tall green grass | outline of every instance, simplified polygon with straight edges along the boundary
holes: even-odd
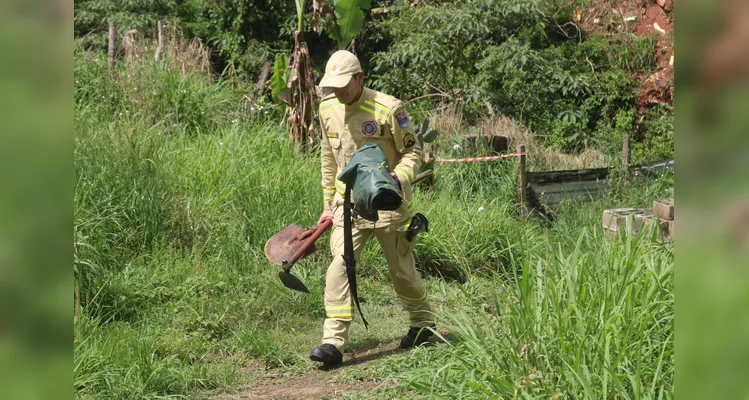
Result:
[[[673,289],[673,250],[671,245],[653,244],[650,233],[608,244],[597,230],[582,229],[577,235],[547,248],[546,254],[513,260],[516,268],[509,285],[493,280],[494,285],[504,290],[494,291],[487,308],[446,311],[444,317],[449,323],[448,330],[459,339],[439,369],[421,370],[406,378],[418,389],[440,398],[580,398],[589,399],[612,398],[632,399],[673,397],[674,350],[673,323],[674,308]]]
[[[253,381],[260,373],[238,373],[247,363],[288,371],[310,368],[304,354],[319,341],[324,311],[322,294],[329,255],[323,238],[318,253],[302,261],[294,268],[313,293],[304,295],[284,289],[262,251],[267,238],[288,224],[314,225],[322,208],[318,155],[296,153],[273,111],[251,122],[237,113],[243,92],[196,75],[186,75],[149,62],[122,68],[116,80],[108,76],[104,58],[86,53],[76,55],[74,246],[76,279],[80,280],[82,315],[75,328],[74,389],[77,398],[155,398],[191,395]],[[395,396],[450,397],[529,397],[616,398],[669,397],[673,373],[672,326],[673,306],[672,247],[655,245],[644,238],[608,244],[598,231],[601,208],[644,204],[665,193],[663,185],[633,186],[627,195],[561,209],[554,227],[544,227],[535,216],[520,217],[515,210],[515,162],[438,167],[435,191],[416,189],[416,207],[430,219],[430,232],[420,237],[415,253],[441,321],[457,339],[457,344],[426,349],[374,363],[382,367],[374,379],[408,380],[412,387],[398,386]],[[359,262],[365,308],[385,318],[380,309],[396,304],[379,247],[367,246]],[[404,333],[394,318],[383,322],[389,338]]]

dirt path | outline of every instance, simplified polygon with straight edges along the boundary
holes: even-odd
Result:
[[[318,367],[313,368],[303,375],[297,375],[277,377],[269,377],[261,379],[248,386],[240,388],[232,393],[226,393],[216,396],[213,400],[262,399],[309,399],[325,397],[334,399],[343,392],[354,392],[369,391],[393,386],[394,382],[388,381],[377,382],[371,381],[349,382],[344,383],[336,382],[338,377],[345,368],[372,362],[405,351],[398,348],[398,342],[371,349],[355,351],[345,353],[344,361],[339,367],[333,368]]]

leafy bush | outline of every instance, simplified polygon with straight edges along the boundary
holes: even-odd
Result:
[[[666,159],[674,157],[674,114],[672,110],[663,105],[659,105],[646,111],[643,117],[644,137],[637,143],[633,147],[631,162],[637,164]]]
[[[518,119],[536,133],[545,144],[569,152],[577,152],[591,146],[601,147],[612,155],[620,149],[621,138],[624,133],[634,134],[634,123],[623,123],[623,115],[634,117],[636,88],[631,78],[632,74],[647,74],[655,68],[655,40],[651,37],[639,38],[630,33],[591,34],[571,28],[562,28],[571,18],[574,7],[549,1],[468,0],[450,4],[438,3],[421,7],[401,7],[390,19],[375,23],[374,32],[391,39],[392,45],[372,55],[372,85],[403,98],[411,98],[437,92],[465,105],[465,115],[469,123],[475,123],[487,110],[483,102],[487,100],[495,111]],[[655,125],[646,125],[645,130],[655,129]]]
[[[511,2],[492,0],[471,0],[448,5],[438,4],[419,7],[401,7],[398,16],[383,22],[390,36],[397,39],[387,50],[373,55],[373,84],[382,90],[400,97],[422,95],[437,90],[473,100],[472,76],[476,73],[476,63],[487,46],[522,31],[529,36],[539,34],[540,21],[543,17],[536,0],[527,0]]]

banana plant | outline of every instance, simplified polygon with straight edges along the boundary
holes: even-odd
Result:
[[[288,117],[292,130],[292,138],[295,145],[300,145],[302,150],[311,148],[313,135],[314,89],[314,83],[312,77],[312,64],[303,33],[304,12],[306,0],[295,0],[297,15],[297,28],[295,36],[293,63],[290,67],[287,55],[280,55],[275,59],[274,73],[271,79],[272,94],[275,100],[289,105],[284,114],[284,118]],[[318,20],[321,14],[328,18],[328,28],[329,36],[336,41],[339,49],[345,49],[349,47],[354,37],[361,31],[365,17],[364,10],[371,9],[371,0],[334,0],[334,12],[329,8],[324,0],[313,0],[313,10],[312,27],[314,31],[319,32]]]
[[[285,111],[285,104],[289,104],[291,100],[289,96],[290,91],[287,85],[290,74],[289,68],[289,60],[287,54],[281,54],[276,57],[274,65],[273,73],[270,84],[271,88],[271,92],[274,99],[282,108],[282,111]]]
[[[365,11],[371,9],[371,0],[335,0],[334,7],[335,22],[329,30],[329,37],[337,42],[339,50],[344,50],[349,47],[353,39],[362,29],[365,18]]]
[[[312,76],[312,64],[303,33],[304,12],[306,0],[295,0],[297,15],[297,29],[294,36],[293,64],[289,65],[289,59],[287,55],[283,54],[277,56],[275,61],[274,72],[271,78],[271,87],[274,100],[290,105],[285,108],[284,119],[288,118],[291,125],[291,133],[293,144],[303,151],[311,148],[314,129],[313,123],[314,103],[314,82]]]

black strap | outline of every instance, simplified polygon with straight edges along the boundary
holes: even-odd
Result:
[[[343,256],[346,266],[346,272],[350,288],[351,297],[353,298],[366,329],[368,330],[368,323],[364,317],[360,307],[359,299],[357,294],[356,275],[356,263],[353,246],[351,209],[351,201],[350,203],[351,191],[350,187],[347,183],[345,191],[344,208],[344,252]]]

